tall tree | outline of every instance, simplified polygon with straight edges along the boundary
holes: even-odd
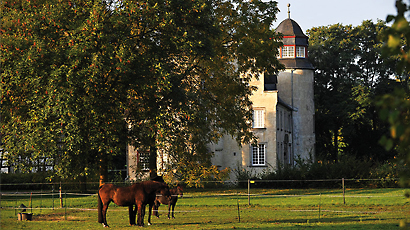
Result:
[[[392,82],[389,78],[393,73],[394,60],[381,57],[381,51],[382,43],[378,38],[387,27],[383,21],[374,22],[370,21],[364,21],[358,27],[344,26],[339,24],[323,27],[313,28],[308,32],[310,36],[310,56],[316,69],[315,88],[316,124],[317,148],[318,156],[324,160],[337,161],[341,155],[352,155],[358,157],[366,157],[381,160],[392,158],[393,156],[380,147],[377,142],[387,129],[378,117],[373,102],[376,97],[389,89]]]
[[[31,169],[28,163],[43,158],[54,160],[57,175],[65,177],[85,177],[99,167],[100,183],[106,181],[107,168],[114,157],[122,156],[126,141],[133,141],[135,147],[145,146],[150,149],[152,176],[156,174],[156,154],[159,147],[169,150],[174,159],[189,159],[194,162],[208,162],[210,154],[204,154],[202,158],[191,158],[201,154],[204,143],[215,140],[226,132],[241,142],[249,142],[253,137],[249,131],[252,114],[249,97],[252,91],[248,84],[251,74],[262,71],[275,73],[280,65],[276,58],[277,49],[280,45],[277,35],[270,28],[277,12],[276,2],[217,1],[203,0],[194,1],[172,0],[118,1],[18,1],[2,2],[1,57],[2,68],[1,117],[4,148],[10,163],[20,166],[20,170]]]
[[[396,59],[398,63],[396,67],[396,81],[395,90],[381,97],[377,104],[380,109],[380,115],[382,119],[388,122],[389,126],[389,135],[384,136],[380,142],[389,150],[394,149],[398,151],[398,162],[406,169],[401,172],[402,185],[406,186],[410,186],[410,156],[409,152],[410,140],[410,124],[409,120],[410,106],[409,100],[410,96],[409,78],[410,74],[410,26],[408,18],[408,13],[410,10],[410,2],[406,3],[406,1],[396,0],[397,15],[389,15],[386,21],[394,23],[383,34],[382,38],[384,42],[383,51],[383,55]]]
[[[118,39],[110,34],[115,30],[114,23],[106,21],[112,13],[101,1],[43,1],[13,1],[11,2],[2,2],[3,15],[2,22],[2,65],[4,69],[2,76],[2,131],[5,135],[3,140],[8,161],[23,170],[31,170],[32,166],[28,163],[46,159],[54,161],[56,173],[64,177],[79,177],[83,180],[95,169],[96,165],[102,165],[124,149],[126,132],[122,106],[125,96],[116,93],[122,89],[120,72],[112,64]],[[103,173],[101,180],[106,180],[106,167],[100,167]]]
[[[174,1],[161,6],[156,15],[163,17],[168,27],[159,27],[155,34],[157,43],[149,48],[162,50],[162,55],[156,55],[152,60],[156,67],[153,71],[157,76],[153,78],[152,72],[147,75],[151,79],[148,94],[143,95],[134,87],[131,93],[134,105],[130,106],[128,119],[132,124],[133,131],[140,146],[148,143],[150,151],[150,165],[152,176],[156,176],[156,152],[158,148],[167,149],[172,159],[183,167],[187,165],[182,159],[189,159],[194,162],[209,162],[210,155],[206,151],[205,144],[217,140],[224,134],[229,134],[235,137],[239,143],[248,142],[253,138],[249,125],[252,118],[250,96],[252,89],[248,84],[252,73],[264,71],[275,73],[280,65],[275,56],[279,46],[278,37],[270,28],[277,12],[276,3],[256,1],[251,2],[239,1],[235,4],[230,1],[207,1],[185,2]],[[147,44],[140,39],[137,39],[142,45]],[[138,95],[148,99],[138,100]],[[177,8],[175,12],[167,8]],[[240,75],[249,71],[249,75]]]
[[[339,152],[343,146],[341,135],[343,124],[347,122],[348,118],[348,112],[347,108],[351,105],[350,96],[354,81],[355,76],[353,76],[355,66],[354,64],[357,53],[355,44],[351,33],[352,27],[339,24],[330,26],[313,28],[307,32],[310,39],[310,45],[309,54],[314,66],[316,67],[315,80],[315,91],[316,125],[315,129],[318,143],[322,143],[324,145],[317,145],[317,152],[320,154],[329,154],[328,159],[337,161]]]

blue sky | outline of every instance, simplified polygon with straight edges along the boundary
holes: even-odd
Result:
[[[396,14],[395,0],[278,0],[278,6],[281,12],[277,16],[277,20],[274,26],[276,28],[282,20],[287,19],[287,4],[291,3],[290,11],[291,18],[299,24],[304,32],[313,27],[325,26],[340,23],[344,25],[348,25],[350,24],[354,26],[360,25],[363,21],[372,19],[375,23],[377,19],[386,20],[387,14]]]

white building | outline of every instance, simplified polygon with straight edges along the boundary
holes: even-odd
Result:
[[[308,38],[294,20],[288,18],[281,22],[276,31],[284,34],[283,41],[284,46],[280,50],[279,60],[287,68],[276,76],[264,76],[262,72],[258,80],[255,79],[250,83],[258,88],[251,97],[254,111],[253,131],[258,138],[258,146],[247,145],[238,146],[236,141],[228,136],[223,137],[218,143],[210,145],[210,149],[216,154],[211,161],[221,169],[228,167],[232,169],[243,169],[257,174],[275,170],[282,165],[294,165],[295,158],[311,159],[315,157],[314,106],[314,68],[307,58]],[[231,174],[231,181],[235,179]]]
[[[281,22],[276,31],[284,34],[283,41],[284,46],[280,50],[279,59],[287,68],[276,76],[264,76],[262,72],[258,80],[255,79],[250,83],[258,88],[251,97],[253,104],[254,114],[253,131],[259,139],[257,146],[246,145],[238,146],[237,142],[229,136],[225,136],[217,143],[208,145],[210,150],[215,153],[211,162],[222,170],[228,167],[232,169],[241,168],[258,174],[268,171],[273,171],[282,165],[294,165],[295,158],[311,159],[315,157],[314,106],[314,68],[307,58],[308,38],[296,22],[289,18]],[[133,147],[129,146],[127,153],[128,177],[133,180],[136,176],[135,169],[138,161],[143,169],[148,165],[147,156],[139,153]],[[159,171],[162,167],[167,155],[159,150],[158,167]],[[235,180],[234,173],[231,173],[231,180]]]

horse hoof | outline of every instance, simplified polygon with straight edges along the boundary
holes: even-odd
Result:
[[[148,223],[148,226],[153,225],[150,223]]]
[[[109,228],[109,225],[108,224],[104,224],[103,222],[103,227],[105,227]]]

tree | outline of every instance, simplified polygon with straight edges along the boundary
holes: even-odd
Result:
[[[377,142],[386,130],[385,124],[378,118],[373,101],[378,96],[391,89],[392,82],[389,78],[393,72],[394,61],[389,58],[382,58],[381,53],[382,42],[378,38],[387,28],[384,22],[363,21],[361,25],[354,27],[337,24],[325,27],[313,28],[308,31],[310,38],[310,57],[316,69],[315,78],[316,135],[318,156],[324,160],[337,161],[341,155],[352,155],[356,157],[365,157],[383,161],[393,157],[392,153],[387,152],[379,146]]]
[[[107,169],[114,158],[122,156],[126,142],[133,142],[136,147],[144,146],[150,149],[152,176],[156,174],[155,160],[158,148],[169,149],[171,156],[178,160],[186,157],[207,167],[206,160],[212,155],[192,158],[201,154],[205,143],[216,140],[225,133],[235,136],[238,142],[250,142],[254,137],[250,131],[251,109],[250,95],[253,89],[247,85],[252,73],[264,71],[274,74],[281,66],[276,58],[279,36],[270,28],[277,12],[276,2],[215,1],[149,0],[140,2],[130,1],[20,1],[2,2],[1,59],[2,68],[1,117],[4,148],[9,162],[28,172],[34,167],[29,163],[45,159],[54,161],[56,175],[63,177],[81,177],[84,181],[87,175],[99,169],[100,183],[106,181]]]
[[[224,134],[229,134],[235,137],[239,143],[249,142],[254,138],[250,130],[250,122],[252,118],[250,96],[252,89],[248,85],[251,75],[240,75],[246,72],[252,73],[264,71],[275,73],[280,65],[276,58],[276,53],[279,46],[278,37],[270,28],[277,12],[276,3],[256,1],[250,2],[237,1],[237,5],[230,1],[219,1],[189,2],[183,1],[164,6],[157,14],[163,17],[168,26],[155,32],[159,36],[154,39],[159,45],[163,55],[150,59],[155,63],[157,76],[152,79],[152,74],[148,75],[151,80],[148,94],[142,95],[147,100],[138,100],[141,90],[132,89],[133,101],[134,105],[130,106],[128,119],[133,125],[133,132],[139,145],[148,145],[150,150],[150,167],[152,176],[156,176],[156,153],[158,148],[166,149],[172,160],[182,167],[187,167],[187,162],[181,159],[188,159],[201,165],[206,162],[206,167],[210,167],[209,160],[211,156],[206,150],[205,144],[217,140]],[[166,7],[177,8],[177,12],[186,12],[182,17],[179,13],[161,15],[161,12],[173,12]],[[193,39],[188,46],[180,44],[189,38]],[[143,47],[145,43],[141,39],[137,39]],[[160,49],[156,46],[151,46],[156,49]]]
[[[57,174],[63,177],[79,177],[84,181],[87,175],[95,172],[96,165],[100,165],[102,180],[106,180],[106,167],[101,167],[111,158],[124,150],[126,133],[123,115],[123,105],[125,96],[116,93],[122,91],[121,74],[112,64],[118,39],[110,34],[115,28],[114,24],[106,20],[112,14],[102,2],[82,1],[75,2],[43,1],[16,1],[2,3],[3,14],[2,25],[2,65],[4,69],[2,76],[2,126],[3,140],[9,163],[17,166],[23,171],[31,171],[33,166],[29,163],[43,159],[52,160]]]
[[[392,26],[385,31],[382,38],[385,43],[383,49],[383,55],[397,59],[398,64],[396,70],[396,80],[398,83],[395,88],[395,91],[384,95],[377,103],[380,110],[380,115],[382,119],[388,122],[389,126],[389,135],[385,135],[380,142],[385,146],[387,150],[394,149],[398,150],[398,160],[401,165],[406,166],[401,175],[402,185],[407,186],[410,184],[410,169],[409,171],[410,159],[409,149],[410,143],[410,128],[409,117],[410,107],[409,100],[410,96],[409,79],[410,61],[409,57],[410,51],[408,48],[410,44],[410,27],[408,19],[406,19],[406,15],[410,9],[410,1],[408,5],[404,1],[396,0],[397,15],[390,15],[386,18],[388,22],[393,22]]]
[[[354,82],[353,69],[355,68],[354,64],[354,60],[357,54],[356,50],[356,45],[353,41],[353,37],[351,33],[352,27],[337,24],[326,27],[313,28],[307,32],[310,39],[310,47],[309,54],[314,66],[316,67],[315,80],[315,96],[316,118],[316,134],[318,142],[323,144],[322,146],[318,145],[317,148],[318,153],[330,153],[329,160],[338,161],[338,155],[342,146],[341,140],[343,124],[348,120],[348,111],[345,109],[352,103],[348,99]]]

